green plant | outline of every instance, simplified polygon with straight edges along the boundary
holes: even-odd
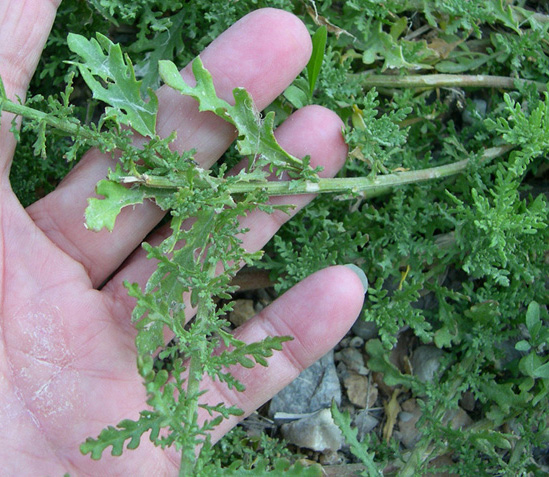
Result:
[[[374,474],[390,462],[401,476],[429,472],[429,462],[438,455],[451,454],[454,462],[447,470],[462,475],[517,475],[543,472],[532,457],[535,449],[547,446],[547,281],[547,171],[549,99],[538,94],[547,88],[548,13],[525,2],[476,1],[304,2],[197,2],[179,13],[164,2],[138,2],[130,8],[117,1],[63,2],[59,20],[80,29],[75,19],[85,11],[90,20],[82,34],[107,33],[110,25],[138,25],[135,29],[113,28],[109,35],[126,44],[142,83],[134,81],[131,65],[105,36],[95,42],[73,37],[72,53],[60,31],[54,29],[40,75],[59,78],[78,67],[95,95],[113,108],[100,118],[93,108],[69,105],[70,86],[59,102],[52,98],[23,106],[1,98],[2,109],[29,117],[22,131],[21,166],[11,172],[20,179],[20,192],[30,204],[37,189],[47,191],[68,167],[62,162],[50,164],[54,172],[45,187],[23,177],[24,165],[37,162],[31,155],[58,146],[71,158],[88,146],[124,150],[119,168],[97,186],[104,199],[91,201],[87,219],[92,228],[112,228],[119,208],[151,198],[171,214],[172,237],[147,252],[161,262],[145,291],[128,283],[129,290],[140,302],[134,313],[141,355],[140,368],[153,403],[160,407],[169,401],[175,413],[152,412],[136,423],[125,422],[84,446],[96,456],[111,443],[120,451],[126,439],[136,446],[143,430],[168,425],[172,438],[159,433],[159,444],[206,438],[201,432],[237,409],[212,408],[212,421],[200,430],[191,416],[197,397],[187,391],[185,403],[173,400],[173,390],[185,384],[176,378],[184,366],[185,352],[196,366],[238,387],[220,365],[234,363],[250,366],[281,345],[281,339],[247,347],[232,341],[222,327],[224,310],[213,309],[212,296],[227,296],[237,263],[259,259],[243,254],[234,238],[237,215],[256,206],[270,210],[264,203],[268,195],[327,191],[336,194],[321,198],[282,229],[260,263],[271,271],[278,290],[285,290],[304,276],[329,264],[357,262],[366,270],[372,284],[362,318],[379,324],[380,339],[367,343],[370,369],[383,373],[386,384],[406,390],[422,406],[421,439],[413,450],[401,450],[395,441],[387,445],[372,437],[358,444],[348,419],[334,411],[355,456]],[[241,90],[241,110],[219,102],[210,87],[207,72],[194,64],[199,90],[186,88],[170,65],[157,60],[187,61],[245,11],[267,4],[291,10],[305,20],[312,34],[324,26],[329,34],[326,48],[320,32],[309,68],[270,108],[278,114],[261,122]],[[191,152],[179,156],[168,151],[169,140],[156,137],[154,99],[145,103],[147,88],[157,86],[161,71],[166,81],[185,94],[206,97],[202,107],[229,117],[242,135],[239,147],[242,154],[264,153],[240,177],[224,178],[225,167],[210,173],[194,167]],[[289,157],[272,142],[272,126],[296,108],[314,101],[334,109],[345,122],[351,156],[337,179],[319,179],[303,159]],[[419,342],[433,344],[447,353],[442,371],[436,383],[423,383],[390,363],[389,352],[407,327]],[[475,396],[475,423],[471,428],[457,431],[442,423],[441,417],[467,393]],[[166,323],[181,339],[160,354],[174,362],[173,370],[157,370],[150,357],[163,343],[160,330]],[[195,323],[185,328],[180,296],[192,288],[191,302],[202,309]],[[266,183],[266,163],[289,173],[294,180]],[[124,109],[114,105],[115,90],[103,90],[104,81],[132,94]],[[131,126],[150,138],[144,149],[132,147],[130,133],[120,125]],[[95,61],[113,61],[115,77],[97,80]],[[217,342],[235,347],[216,362],[209,356]],[[180,230],[183,216],[198,217],[192,230]],[[74,143],[48,134],[53,131],[72,136]],[[200,340],[201,327],[208,328],[212,341]],[[413,186],[416,180],[439,177],[443,180]],[[226,267],[221,275],[214,275],[214,265],[220,262]],[[75,78],[75,89],[85,97],[80,77]],[[189,245],[177,250],[175,243],[182,238]],[[144,103],[150,112],[139,115]],[[523,355],[509,354],[509,346]],[[413,184],[393,190],[398,183]],[[258,136],[266,141],[257,149]],[[186,38],[172,35],[180,29]]]
[[[45,155],[47,131],[51,128],[71,135],[75,144],[67,154],[71,158],[82,145],[98,147],[103,152],[120,151],[120,163],[107,179],[98,182],[97,191],[104,199],[90,199],[86,214],[87,227],[93,230],[112,229],[122,208],[152,198],[163,210],[170,211],[172,235],[157,246],[143,245],[149,257],[158,260],[158,267],[142,290],[137,284],[127,283],[128,293],[138,300],[132,315],[137,331],[138,368],[147,390],[150,409],[143,411],[138,421],[123,420],[114,428],[109,426],[95,439],[89,438],[80,448],[97,460],[109,446],[113,455],[120,455],[126,443],[129,450],[137,447],[143,434],[150,433],[149,440],[162,447],[174,445],[182,452],[180,475],[189,475],[204,472],[209,468],[206,458],[210,453],[209,431],[231,415],[241,415],[240,409],[219,404],[215,406],[200,404],[200,383],[206,376],[241,392],[245,388],[228,370],[234,366],[268,365],[266,359],[291,337],[271,337],[250,345],[237,340],[224,329],[228,324],[224,317],[231,307],[216,308],[214,297],[227,298],[235,288],[229,283],[243,263],[250,263],[259,256],[245,252],[240,246],[238,218],[256,208],[269,212],[288,208],[267,205],[269,194],[295,194],[312,192],[378,189],[377,182],[366,179],[332,180],[320,179],[308,165],[308,157],[301,160],[285,152],[276,142],[273,132],[274,112],[260,120],[248,92],[242,89],[234,89],[234,107],[217,97],[211,77],[198,58],[193,64],[196,87],[187,86],[173,62],[160,62],[160,74],[167,85],[199,101],[201,111],[210,111],[234,125],[240,134],[236,145],[241,154],[252,158],[248,167],[236,175],[225,177],[223,166],[216,175],[197,166],[192,159],[192,152],[174,153],[168,148],[173,136],[161,140],[155,131],[158,104],[154,92],[148,91],[149,100],[145,101],[130,61],[122,55],[121,48],[102,35],[91,41],[71,33],[67,45],[82,59],[76,65],[96,99],[108,105],[97,125],[84,126],[70,116],[72,109],[68,102],[71,89],[70,83],[60,102],[50,99],[48,113],[10,102],[0,88],[3,110],[25,115],[38,132],[34,153]],[[150,140],[142,147],[132,146],[132,133],[122,125],[129,126]],[[272,183],[266,179],[274,171],[280,175],[284,170],[295,180]],[[197,309],[196,319],[188,326],[184,298],[188,294],[190,306]],[[170,370],[154,368],[154,354],[159,350],[159,359],[170,359]],[[198,408],[205,409],[212,418],[202,423],[198,421]],[[175,337],[166,347],[164,333],[167,327]],[[183,221],[191,216],[196,220],[190,228],[183,227]],[[401,183],[403,178],[393,177],[393,184]],[[197,458],[195,448],[201,448]]]

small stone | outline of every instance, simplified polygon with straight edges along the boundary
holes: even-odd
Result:
[[[378,396],[378,388],[373,384],[371,384],[368,378],[352,371],[351,370],[345,378],[343,383],[345,387],[349,400],[356,406],[362,408],[370,408],[374,406]]]
[[[233,302],[233,309],[230,313],[229,318],[232,324],[238,327],[245,323],[254,316],[255,316],[256,312],[254,306],[253,300],[249,299],[238,299]]]
[[[416,427],[416,424],[421,416],[421,411],[415,399],[410,399],[401,403],[402,412],[399,413],[398,420],[398,434],[399,439],[404,446],[409,449],[414,447],[421,437],[420,433]]]
[[[443,418],[443,421],[445,424],[450,423],[450,427],[454,430],[463,429],[468,427],[474,422],[467,413],[466,411],[459,407],[456,409],[452,409],[446,412]]]
[[[487,102],[482,99],[473,99],[471,103],[472,108],[465,109],[462,113],[462,120],[467,124],[473,124],[477,117],[484,118],[486,114],[487,110]]]
[[[343,457],[339,453],[335,451],[327,450],[320,455],[319,459],[319,463],[324,466],[332,466],[344,463],[343,462]]]
[[[358,431],[358,435],[357,436],[359,441],[362,441],[365,435],[372,431],[379,423],[379,420],[371,415],[368,409],[364,409],[357,413],[354,420],[354,424]]]
[[[334,363],[334,353],[331,351],[323,357],[301,373],[292,383],[282,390],[272,398],[269,409],[269,415],[272,417],[279,412],[298,414],[304,414],[318,411],[318,410],[330,407],[332,399],[339,405],[341,402],[341,387]]]
[[[340,349],[343,349],[348,347],[351,339],[350,337],[344,337],[338,344]]]
[[[323,409],[313,415],[281,426],[281,431],[284,439],[297,446],[314,450],[319,452],[330,451],[335,452],[341,448],[344,442],[343,436],[339,428],[334,422],[329,409]]]
[[[363,375],[367,375],[369,371],[365,366],[364,357],[360,350],[352,347],[348,347],[343,349],[335,354],[334,358],[338,361],[344,362],[349,371],[354,371],[359,374]]]
[[[416,425],[422,413],[415,399],[409,399],[401,404],[402,412],[399,413],[399,418],[398,423],[399,431],[398,435],[403,445],[409,449],[414,447],[422,436],[416,426]],[[463,429],[471,425],[473,421],[463,409],[458,408],[447,411],[442,420],[444,425],[450,424],[450,427],[455,430],[459,429]]]
[[[421,381],[425,383],[433,381],[439,370],[440,366],[440,362],[445,352],[434,346],[419,346],[414,352],[411,361],[414,375]]]
[[[350,340],[349,345],[350,347],[355,348],[361,348],[363,347],[365,342],[364,339],[358,336],[355,336]]]
[[[447,468],[455,465],[450,455],[446,454],[438,457],[429,462],[428,467],[428,473],[429,477],[459,477],[459,474],[455,473],[449,473],[445,470],[437,473],[436,469],[440,467],[443,468]]]
[[[269,305],[273,302],[273,298],[269,295],[268,291],[264,288],[260,288],[256,289],[255,294],[256,294],[258,299],[258,303],[256,305],[256,311],[259,311]]]
[[[475,397],[473,393],[469,391],[463,393],[461,398],[460,401],[460,405],[464,410],[468,411],[472,411],[475,409],[476,401]]]
[[[338,376],[341,381],[347,376],[349,372],[344,362],[341,361],[337,363],[336,370]]]
[[[365,322],[359,317],[352,327],[352,331],[355,335],[360,337],[366,341],[367,341],[378,336],[378,325],[374,322]]]

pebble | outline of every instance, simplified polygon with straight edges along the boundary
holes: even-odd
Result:
[[[357,336],[361,338],[365,341],[372,339],[378,336],[378,325],[374,322],[368,322],[364,321],[359,317],[352,327],[352,332]]]
[[[302,414],[311,413],[325,408],[329,408],[333,399],[339,405],[341,402],[341,386],[336,371],[334,360],[334,353],[331,351],[323,357],[301,373],[292,383],[282,390],[272,398],[269,409],[269,416],[272,417],[279,412],[298,414]]]
[[[238,299],[233,301],[233,309],[229,315],[229,319],[234,326],[240,326],[246,322],[253,317],[256,313],[253,300],[249,299]]]
[[[357,349],[352,347],[348,347],[343,349],[335,354],[334,357],[336,361],[340,361],[344,363],[349,371],[354,371],[359,374],[364,375],[368,375],[369,371],[365,366],[364,356],[361,351]]]
[[[395,434],[405,447],[409,449],[413,448],[421,438],[421,432],[415,427],[422,413],[415,399],[411,398],[401,403],[402,412],[399,413],[398,420],[398,433]],[[449,423],[451,428],[455,430],[465,428],[471,425],[473,421],[465,411],[459,408],[447,411],[442,420],[445,426]]]
[[[362,441],[365,435],[372,431],[379,423],[379,420],[372,416],[368,409],[364,409],[357,413],[354,419],[354,425],[358,432],[357,436],[359,441]]]
[[[355,336],[350,340],[349,345],[350,347],[355,348],[361,348],[363,347],[365,342],[364,339],[358,336]]]
[[[445,352],[434,346],[427,346],[420,346],[414,351],[411,362],[413,373],[419,380],[425,383],[433,381],[439,370],[440,366],[440,362]]]
[[[348,397],[351,403],[360,408],[370,408],[374,407],[378,396],[378,389],[367,377],[352,371],[347,374],[343,381]]]
[[[318,452],[336,452],[344,445],[344,438],[338,426],[334,423],[330,409],[322,409],[313,415],[282,425],[281,430],[283,437],[289,442],[297,446],[314,450]]]

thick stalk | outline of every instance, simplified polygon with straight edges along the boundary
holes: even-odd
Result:
[[[517,81],[520,84],[534,84],[540,92],[547,91],[546,84],[534,81],[502,76],[482,75],[429,74],[425,75],[410,75],[404,76],[382,75],[369,75],[364,73],[352,74],[352,76],[361,76],[361,82],[364,86],[371,87],[404,88],[427,88],[450,87],[489,87],[507,89],[515,89]]]
[[[373,177],[322,178],[317,182],[308,182],[298,183],[294,181],[246,182],[231,184],[228,188],[229,192],[234,194],[251,192],[260,188],[272,196],[281,195],[294,195],[316,193],[359,193],[364,198],[376,197],[386,193],[396,186],[414,183],[451,176],[462,172],[467,168],[469,159],[441,166],[414,171],[401,172]],[[151,187],[167,189],[175,189],[186,186],[185,179],[180,180],[145,174],[138,176],[123,176],[119,178],[120,182],[128,184],[141,184]],[[488,161],[505,153],[513,148],[507,145],[486,149],[483,154],[481,160]]]

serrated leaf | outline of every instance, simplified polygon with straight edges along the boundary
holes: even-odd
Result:
[[[364,64],[369,65],[381,58],[385,59],[382,70],[397,68],[401,68],[414,69],[418,67],[429,69],[431,65],[420,63],[411,63],[404,57],[404,50],[401,42],[397,42],[390,34],[383,31],[383,26],[382,22],[378,21],[372,25],[369,32],[367,41],[363,51],[362,60]]]
[[[131,47],[131,52],[147,52],[142,60],[135,65],[136,75],[141,78],[141,91],[143,95],[148,94],[149,88],[154,89],[158,88],[160,81],[158,66],[160,60],[172,59],[184,49],[184,42],[183,37],[180,32],[188,13],[184,8],[180,12],[170,17],[171,26],[166,30],[155,34],[154,36],[141,39]]]
[[[301,169],[303,164],[301,160],[286,152],[276,141],[273,130],[274,120],[274,113],[270,113],[262,120],[248,92],[242,88],[234,88],[233,95],[235,102],[234,107],[217,96],[211,75],[203,66],[201,59],[198,57],[191,63],[197,86],[191,87],[184,81],[175,65],[169,61],[163,61],[159,62],[160,75],[165,83],[182,94],[192,97],[199,102],[199,110],[212,112],[235,126],[238,131],[237,146],[241,154],[250,156],[261,155],[265,156],[273,167],[287,166]]]
[[[128,440],[127,448],[134,449],[139,446],[141,437],[146,432],[151,431],[151,435],[157,435],[159,430],[162,425],[162,417],[148,411],[143,411],[138,421],[126,420],[121,421],[116,427],[110,426],[102,430],[97,439],[89,438],[80,446],[80,451],[84,454],[91,454],[91,458],[95,460],[100,459],[104,450],[112,445],[111,455],[118,456],[122,454],[125,442]]]
[[[80,35],[70,33],[68,37],[68,47],[82,58],[83,63],[75,63],[78,67],[84,80],[92,91],[93,97],[110,105],[105,111],[106,118],[113,119],[119,123],[129,126],[142,135],[151,137],[155,136],[158,101],[156,95],[150,90],[148,103],[140,94],[141,82],[136,80],[133,66],[128,57],[124,58],[120,45],[112,43],[107,37],[97,33],[97,39],[89,40]],[[103,81],[98,81],[98,77]]]
[[[317,79],[320,72],[323,61],[327,39],[327,28],[323,25],[315,32],[312,38],[312,45],[313,47],[311,57],[306,67],[309,81],[309,98],[313,95]]]
[[[383,476],[383,474],[377,467],[374,461],[374,452],[369,453],[366,444],[359,442],[357,435],[358,435],[358,430],[351,427],[351,418],[349,412],[340,412],[334,399],[331,405],[331,412],[335,423],[341,431],[345,439],[345,441],[350,447],[351,453],[356,457],[362,461],[368,470],[368,474],[370,477]]]
[[[130,189],[118,183],[108,180],[102,180],[97,183],[96,190],[97,194],[104,196],[104,199],[90,198],[85,213],[86,225],[90,230],[98,231],[105,228],[112,232],[116,218],[123,207],[142,203],[145,196],[144,192],[139,189]]]

